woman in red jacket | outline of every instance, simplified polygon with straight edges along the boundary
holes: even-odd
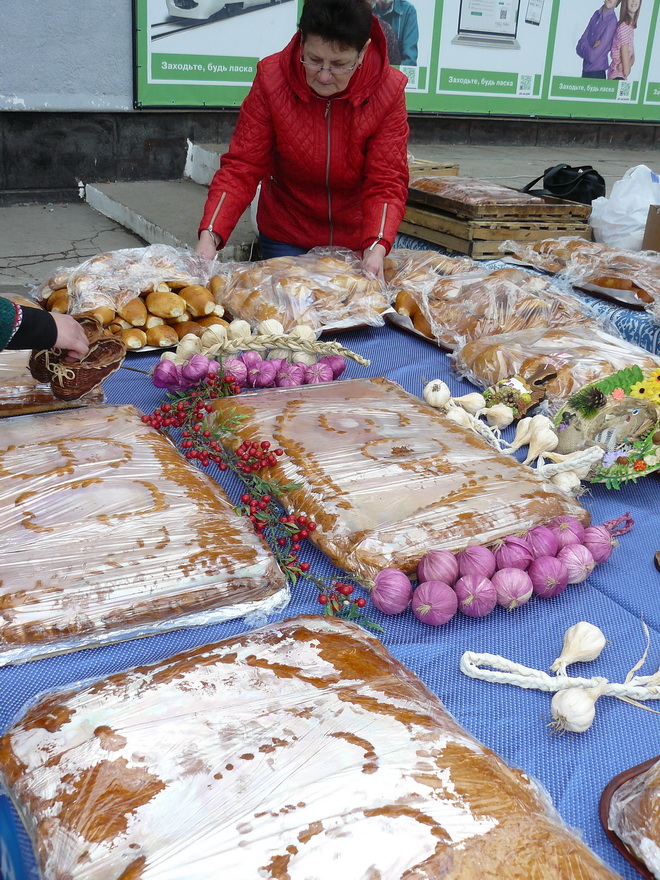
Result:
[[[262,256],[298,255],[316,246],[343,246],[361,253],[363,269],[382,278],[383,258],[391,248],[405,210],[408,182],[407,148],[408,126],[404,91],[407,78],[388,64],[385,36],[367,0],[306,0],[296,34],[284,50],[261,61],[251,90],[243,102],[231,143],[212,181],[199,230],[197,251],[211,259],[224,244],[261,183],[257,216]]]

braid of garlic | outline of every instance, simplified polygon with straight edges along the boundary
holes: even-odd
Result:
[[[236,354],[245,351],[258,351],[274,349],[283,349],[293,352],[300,352],[319,355],[338,355],[352,360],[362,366],[369,366],[370,361],[342,346],[335,341],[323,342],[298,339],[294,339],[286,335],[259,335],[233,340],[223,340],[206,347],[202,353],[209,357],[214,357],[219,354],[224,355]]]

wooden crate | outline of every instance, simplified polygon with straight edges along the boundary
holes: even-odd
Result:
[[[528,242],[563,236],[578,236],[591,241],[592,231],[588,223],[553,218],[549,221],[541,221],[521,219],[515,220],[490,218],[477,220],[460,218],[446,212],[434,211],[409,204],[398,232],[439,244],[451,251],[465,254],[476,259],[498,258],[502,256],[498,246],[505,240]]]
[[[477,220],[494,219],[504,221],[518,221],[529,220],[542,221],[585,222],[591,214],[591,206],[549,197],[531,196],[489,181],[459,177],[454,181],[447,181],[446,192],[432,193],[409,186],[408,199],[409,203],[434,209],[459,218]],[[491,190],[489,200],[484,202],[480,191],[483,186]]]
[[[452,163],[444,163],[431,160],[418,159],[411,157],[408,162],[409,170],[411,175],[423,175],[432,177],[443,176],[457,176],[459,173],[459,165]]]

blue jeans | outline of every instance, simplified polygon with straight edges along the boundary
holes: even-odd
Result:
[[[271,239],[260,233],[259,236],[259,246],[262,259],[270,259],[275,257],[288,256],[297,256],[308,253],[308,249],[291,244],[276,241]]]

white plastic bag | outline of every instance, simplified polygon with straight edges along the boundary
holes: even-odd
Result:
[[[660,204],[660,176],[645,165],[638,165],[628,170],[620,180],[614,183],[609,200],[603,196],[593,201],[590,222],[594,232],[595,240],[622,250],[637,251],[641,250],[649,206],[653,204]]]

